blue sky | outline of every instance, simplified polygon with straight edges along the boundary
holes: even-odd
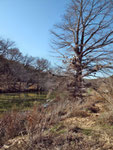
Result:
[[[61,20],[61,15],[63,15],[65,11],[66,5],[67,3],[68,5],[69,0],[0,0],[0,37],[7,39],[7,38],[13,41],[15,41],[16,45],[24,55],[26,54],[31,55],[35,57],[43,57],[51,60],[53,64],[56,60],[52,57],[50,56],[53,55],[49,52],[51,51],[51,47],[49,46],[50,42],[50,34],[49,30],[52,29],[54,24],[60,22]]]

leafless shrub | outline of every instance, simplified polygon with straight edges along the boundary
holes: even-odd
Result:
[[[99,100],[100,98],[100,101],[107,102],[109,107],[109,109],[113,110],[112,109],[113,103],[113,78],[111,77],[106,78],[98,79],[96,82],[96,79],[94,83],[93,81],[92,87],[94,91],[93,98],[94,99],[95,97],[97,101],[97,98]]]
[[[21,113],[15,112],[10,112],[12,113],[7,113],[2,116],[2,118],[0,118],[0,146],[2,146],[2,144],[6,141],[11,138],[13,138],[19,135],[20,135],[22,134],[20,133],[25,134],[27,133],[25,128],[24,124],[26,120],[26,115]]]

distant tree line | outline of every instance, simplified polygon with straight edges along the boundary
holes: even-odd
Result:
[[[48,90],[48,89],[47,85],[50,85],[46,82],[51,78],[52,75],[51,70],[51,65],[49,61],[47,59],[29,56],[27,55],[24,56],[17,47],[16,48],[14,42],[7,40],[0,39],[0,91],[3,92],[10,92],[23,91],[38,90],[36,91]]]

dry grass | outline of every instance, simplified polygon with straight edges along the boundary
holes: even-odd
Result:
[[[21,113],[17,112],[9,112],[11,113],[7,113],[2,116],[2,118],[0,118],[0,145],[1,147],[4,143],[6,141],[11,138],[13,138],[17,136],[22,134],[26,134],[26,131],[24,123],[26,122],[26,115],[28,114],[24,114],[22,115]]]
[[[111,134],[112,130],[113,122],[113,114],[110,109],[105,109],[105,106],[109,107],[111,105],[106,101],[98,94],[93,94],[87,98],[84,103],[80,104],[74,101],[70,101],[66,94],[62,96],[63,95],[58,95],[54,101],[49,103],[49,105],[45,108],[41,104],[37,109],[36,105],[30,112],[12,112],[4,115],[0,120],[0,127],[1,147],[5,142],[5,146],[12,138],[22,140],[21,144],[15,142],[12,149],[21,150],[35,150],[56,150],[60,149],[65,150],[83,150],[108,149],[113,149],[113,145],[111,141],[112,141],[113,135]],[[66,122],[67,119],[69,123]]]
[[[87,112],[82,110],[74,110],[70,113],[69,117],[79,117],[84,118],[89,116],[91,115]]]

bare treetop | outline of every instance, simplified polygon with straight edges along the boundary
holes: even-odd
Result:
[[[86,66],[86,62],[87,60],[87,65],[91,63],[93,60],[92,68],[96,63],[96,66],[98,62],[98,65],[102,65],[105,61],[106,55],[107,57],[106,62],[104,68],[109,67],[107,66],[108,62],[112,60],[111,56],[113,53],[111,46],[113,43],[113,4],[111,0],[72,0],[72,1],[67,10],[65,16],[64,14],[62,23],[58,24],[55,25],[55,30],[50,32],[54,35],[53,38],[52,43],[54,44],[54,48],[61,53],[64,59],[69,60],[70,60],[70,57],[75,57],[75,56],[79,58],[82,57],[82,61],[84,61]],[[63,49],[62,51],[60,50]],[[84,67],[85,70],[85,66]]]
[[[54,30],[51,31],[52,35],[53,35],[52,40],[52,45],[55,50],[62,56],[63,60],[65,63],[69,63],[71,67],[70,68],[74,70],[73,71],[75,76],[75,81],[78,77],[81,78],[93,75],[97,72],[101,71],[105,71],[105,69],[109,69],[110,71],[113,67],[112,65],[113,59],[113,27],[113,1],[111,0],[72,0],[67,9],[65,14],[62,19],[62,21],[60,24],[56,24]]]

